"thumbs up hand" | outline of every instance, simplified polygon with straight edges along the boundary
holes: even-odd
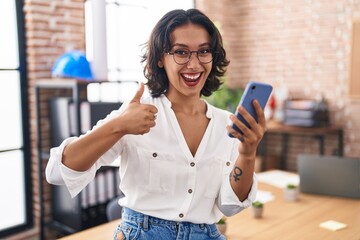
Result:
[[[139,89],[137,91],[135,95],[131,101],[131,102],[135,102],[140,103],[140,100],[144,92],[144,83],[140,83]]]
[[[158,112],[157,108],[153,105],[149,104],[140,104],[140,100],[144,92],[144,84],[141,82],[140,86],[135,95],[126,108],[123,113],[119,117],[119,121],[121,118],[121,129],[123,130],[123,134],[144,134],[149,132],[151,128],[155,126],[156,114]]]

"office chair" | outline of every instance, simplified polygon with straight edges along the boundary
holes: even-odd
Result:
[[[118,204],[120,197],[113,198],[115,199],[110,200],[106,207],[106,212],[107,220],[110,221],[115,220],[121,218],[122,207]]]

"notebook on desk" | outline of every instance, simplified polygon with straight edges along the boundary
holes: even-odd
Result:
[[[305,193],[319,194],[337,196],[341,197],[360,198],[360,159],[356,159],[333,156],[303,155],[298,155],[297,161],[298,171],[300,179],[300,190]]]

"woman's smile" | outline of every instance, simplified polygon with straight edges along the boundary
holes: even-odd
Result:
[[[202,74],[200,73],[184,73],[180,75],[183,77],[181,78],[183,78],[186,85],[190,87],[196,86],[200,81],[201,77]]]

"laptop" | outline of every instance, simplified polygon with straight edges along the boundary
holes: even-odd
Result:
[[[334,156],[325,156],[301,154],[297,158],[297,164],[300,181],[300,191],[306,193],[328,195],[341,197],[360,198],[360,159],[347,158]]]

